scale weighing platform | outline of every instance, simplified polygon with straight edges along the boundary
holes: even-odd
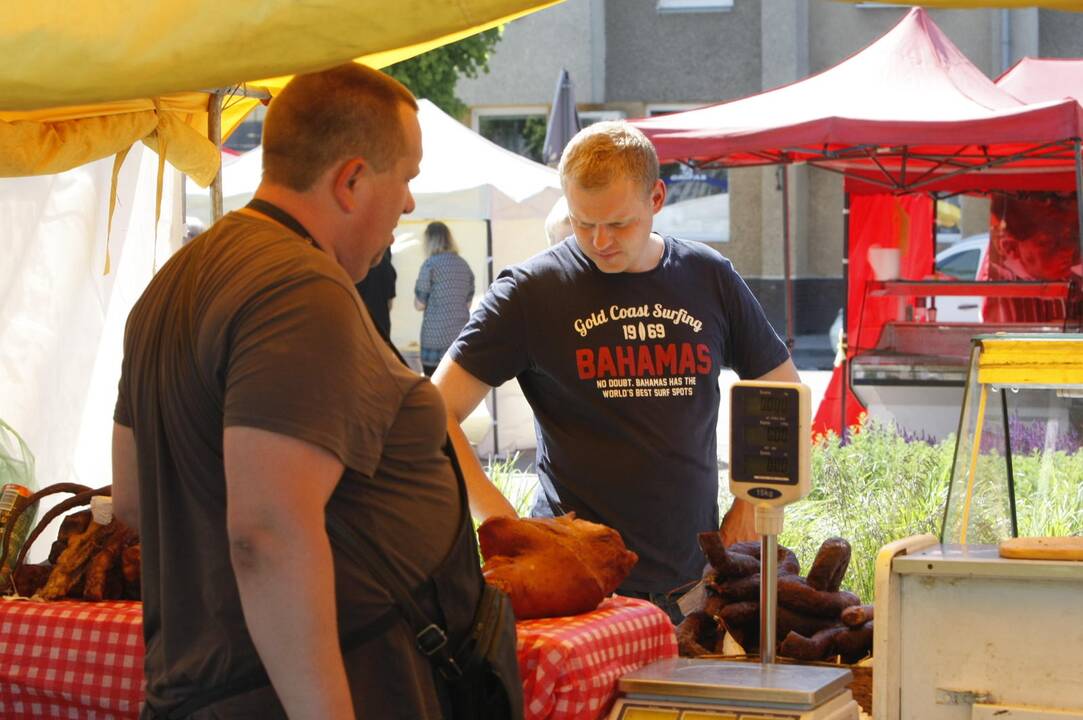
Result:
[[[616,701],[607,720],[857,720],[860,711],[847,688],[853,674],[846,668],[752,663],[689,658],[675,658],[654,663],[627,674],[620,679],[618,687],[622,694]]]
[[[784,507],[810,493],[810,405],[808,388],[801,384],[741,380],[731,387],[731,439],[730,488],[734,496],[750,502],[755,507],[755,530],[761,537],[761,577],[768,579],[760,585],[760,636],[763,646],[760,663],[688,658],[669,659],[648,665],[621,677],[617,689],[621,692],[607,720],[858,720],[861,713],[848,688],[853,676],[847,668],[775,664],[777,591],[777,536],[782,531]]]

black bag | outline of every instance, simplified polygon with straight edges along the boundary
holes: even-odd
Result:
[[[517,665],[515,619],[509,598],[500,590],[485,584],[465,651],[458,660],[463,676],[455,680],[446,680],[454,718],[476,718],[480,720],[503,720],[523,718],[523,714],[520,678]],[[514,671],[508,672],[510,666]]]
[[[418,648],[432,663],[446,689],[453,720],[523,720],[522,686],[518,670],[515,617],[509,598],[501,591],[485,583],[477,572],[482,588],[473,621],[459,648],[449,648],[447,630],[428,618],[402,580],[365,536],[354,532],[334,512],[328,512],[326,519],[328,535],[337,548],[356,562],[368,567],[390,593],[403,617],[415,633]],[[474,541],[467,511],[464,522],[470,540]]]

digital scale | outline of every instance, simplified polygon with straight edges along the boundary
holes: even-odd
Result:
[[[846,668],[774,664],[777,600],[777,536],[782,529],[785,506],[806,496],[811,489],[809,466],[811,410],[809,389],[804,384],[739,381],[731,387],[730,489],[734,496],[749,501],[755,508],[755,527],[761,538],[761,591],[761,663],[688,658],[676,658],[656,662],[622,676],[617,684],[620,694],[607,720],[858,720],[859,708],[848,689],[853,674]]]

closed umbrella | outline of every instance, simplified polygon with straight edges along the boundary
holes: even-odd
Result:
[[[548,120],[542,155],[545,164],[556,165],[559,161],[564,148],[573,136],[582,128],[576,108],[573,89],[569,74],[566,69],[562,69],[558,80],[551,110]]]

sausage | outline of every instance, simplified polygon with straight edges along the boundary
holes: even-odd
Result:
[[[725,548],[718,533],[713,531],[698,534],[699,544],[712,568],[721,578],[735,578],[744,577],[760,571],[760,560],[749,555],[730,551]]]
[[[718,624],[714,618],[701,611],[697,611],[690,614],[677,626],[676,630],[679,652],[681,656],[694,657],[711,653],[721,639]]]
[[[854,628],[860,627],[874,618],[874,605],[861,605],[846,608],[842,611],[840,618],[843,623],[848,626]]]
[[[842,661],[851,664],[858,662],[871,652],[873,641],[873,621],[870,620],[856,628],[849,628],[844,632],[835,636],[835,651],[842,656]]]
[[[777,595],[779,605],[799,613],[837,619],[845,608],[861,604],[860,598],[847,591],[828,592],[814,589],[805,579],[795,576],[779,577]]]
[[[722,597],[728,603],[735,603],[745,601],[759,601],[760,573],[756,573],[743,578],[715,581],[708,586]]]
[[[819,631],[810,637],[806,637],[795,632],[788,633],[779,649],[780,654],[796,659],[805,661],[820,660],[837,653],[833,652],[835,637],[849,630],[843,626],[839,625]]]
[[[727,605],[721,610],[718,616],[723,625],[748,652],[755,651],[758,647],[760,623],[759,602],[745,601]],[[776,637],[782,638],[792,631],[804,636],[810,636],[820,631],[838,625],[837,620],[798,613],[781,606],[776,610]]]
[[[720,611],[719,618],[724,628],[746,652],[750,653],[758,651],[759,635],[759,603],[746,601],[728,604]]]
[[[780,575],[791,574],[796,575],[800,574],[800,564],[793,551],[783,546],[778,546],[778,571]],[[730,545],[726,550],[728,554],[745,555],[754,558],[757,564],[754,571],[758,573],[761,554],[761,542],[742,542]]]
[[[807,576],[808,584],[815,589],[830,592],[838,591],[849,564],[851,556],[851,546],[845,539],[836,537],[825,540],[821,546]]]

